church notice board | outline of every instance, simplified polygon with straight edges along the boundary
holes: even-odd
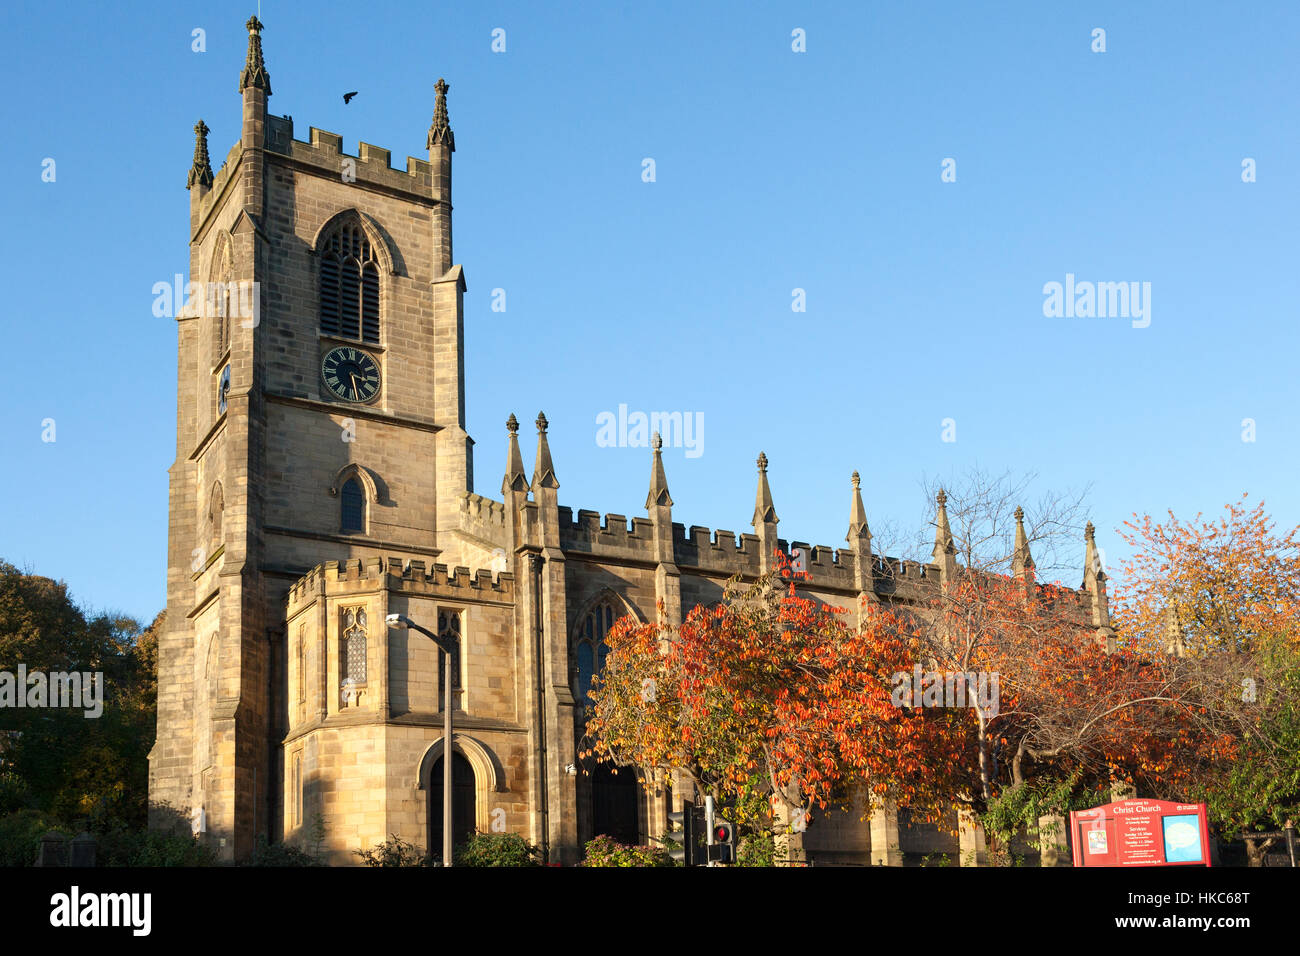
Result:
[[[1211,865],[1206,807],[1204,803],[1184,804],[1157,800],[1129,799],[1070,814],[1073,863],[1075,867],[1122,866]]]

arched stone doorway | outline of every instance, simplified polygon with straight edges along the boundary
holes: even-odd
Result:
[[[453,846],[458,847],[469,839],[476,831],[477,814],[475,773],[471,763],[459,752],[454,752],[452,763],[452,828]],[[435,858],[441,859],[443,850],[443,814],[444,756],[440,755],[432,764],[427,788],[428,798],[428,813],[429,851]]]

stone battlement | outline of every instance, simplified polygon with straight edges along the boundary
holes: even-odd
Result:
[[[698,526],[691,526],[688,531],[681,525],[675,523],[673,527],[674,535],[673,548],[675,560],[688,567],[697,567],[710,572],[732,574],[758,574],[761,564],[761,546],[758,538],[752,534],[737,534],[727,529],[713,530]]]
[[[459,530],[478,538],[496,544],[503,544],[506,540],[506,513],[504,503],[470,492],[463,492],[459,497]]]
[[[487,569],[472,570],[463,566],[449,567],[438,562],[428,566],[421,560],[409,560],[398,557],[383,558],[375,556],[344,561],[329,561],[315,567],[291,586],[285,600],[291,612],[299,606],[312,600],[320,593],[334,591],[341,584],[353,584],[372,587],[382,585],[408,593],[428,594],[465,600],[490,600],[510,601],[514,600],[514,575],[508,571],[495,574]]]
[[[653,562],[653,523],[647,518],[631,518],[615,513],[602,515],[597,511],[581,509],[575,515],[569,506],[558,506],[561,548],[565,551],[628,561]],[[760,542],[755,534],[672,523],[673,560],[681,570],[715,575],[755,577],[761,572]],[[789,556],[796,548],[804,552],[808,577],[800,586],[846,592],[856,591],[856,555],[852,550],[778,539],[777,546]],[[918,599],[940,582],[938,565],[873,554],[870,559],[874,592],[902,599]]]
[[[281,154],[303,164],[311,166],[332,177],[342,176],[345,159],[353,160],[356,184],[365,183],[403,192],[432,204],[433,171],[429,161],[407,156],[405,171],[391,167],[391,150],[360,141],[356,157],[343,152],[342,137],[338,134],[311,127],[308,142],[293,139],[293,118],[267,116],[266,148],[268,152]]]

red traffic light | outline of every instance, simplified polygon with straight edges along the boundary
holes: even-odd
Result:
[[[717,843],[725,843],[730,841],[732,834],[731,826],[727,824],[720,824],[714,827],[714,838]]]

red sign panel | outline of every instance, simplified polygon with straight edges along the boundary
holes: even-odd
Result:
[[[1205,803],[1185,804],[1157,800],[1129,799],[1070,814],[1074,866],[1123,866],[1210,865],[1208,826]]]

